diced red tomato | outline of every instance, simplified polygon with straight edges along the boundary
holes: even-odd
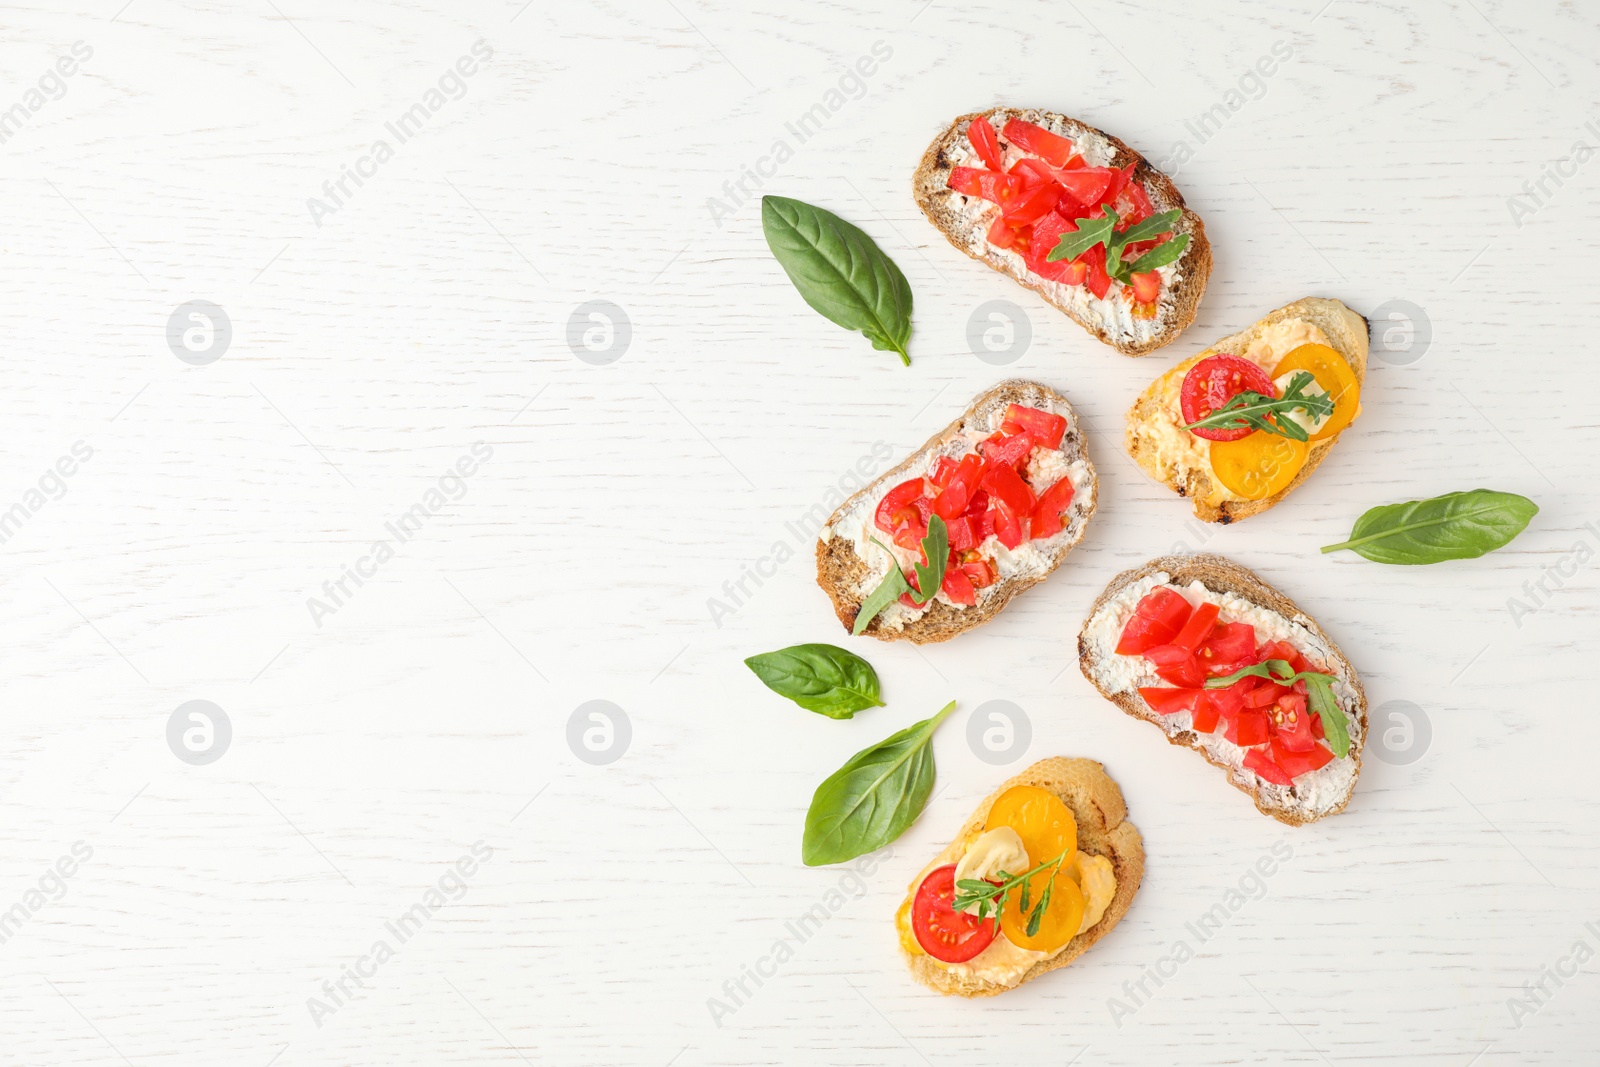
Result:
[[[1131,226],[1150,218],[1156,213],[1146,191],[1140,182],[1130,180],[1115,200],[1113,205],[1124,226]]]
[[[970,606],[976,604],[976,593],[972,581],[960,567],[947,567],[942,582],[942,590],[947,597],[956,604]]]
[[[940,455],[927,476],[929,482],[941,489],[947,485],[951,476],[955,473],[957,466],[956,462],[948,456]]]
[[[1058,211],[1052,211],[1034,223],[1029,260],[1030,269],[1040,272],[1036,263],[1046,263],[1046,257],[1058,244],[1062,234],[1076,231],[1075,223],[1067,219]]]
[[[1269,707],[1275,704],[1277,699],[1286,690],[1274,682],[1264,680],[1260,680],[1245,692],[1244,703],[1247,708],[1260,708]]]
[[[933,512],[947,521],[961,514],[966,508],[983,475],[984,461],[977,453],[969,453],[961,459],[954,474],[933,503]]]
[[[1061,195],[1059,187],[1052,183],[1040,185],[1017,194],[1002,206],[1002,216],[1010,223],[1017,225],[1033,223],[1054,209]]]
[[[1031,189],[1041,185],[1055,183],[1055,169],[1041,160],[1025,157],[1013,163],[1008,173],[1018,178],[1022,182],[1024,189]]]
[[[1310,721],[1314,716],[1308,713],[1306,695],[1289,692],[1282,696],[1267,711],[1273,742],[1292,752],[1307,752],[1317,745]]]
[[[1041,496],[1033,514],[1032,528],[1034,537],[1049,537],[1059,532],[1063,526],[1063,517],[1069,509],[1074,495],[1074,488],[1069,478],[1063,477],[1047,489]]]
[[[1310,718],[1311,720],[1313,735],[1319,740],[1325,739],[1325,729],[1320,714],[1312,714]]]
[[[947,532],[949,547],[955,551],[965,551],[975,548],[978,544],[977,531],[978,521],[968,514],[963,514],[947,521]]]
[[[1256,641],[1254,627],[1247,623],[1234,622],[1217,624],[1199,648],[1199,654],[1209,673],[1216,675],[1233,674],[1241,666],[1255,662]]]
[[[1031,515],[1037,502],[1031,489],[1021,478],[1014,467],[1007,465],[998,465],[990,468],[985,474],[981,485],[990,493],[991,498],[1003,501],[1009,510],[1018,515]]]
[[[1194,653],[1190,650],[1171,644],[1163,644],[1146,649],[1143,654],[1154,667],[1158,676],[1178,687],[1200,688],[1205,680],[1205,673]]]
[[[1097,298],[1103,299],[1109,291],[1111,280],[1106,270],[1105,248],[1103,244],[1098,244],[1088,249],[1080,258],[1087,264],[1087,274],[1084,284]]]
[[[1102,204],[1113,181],[1120,172],[1113,168],[1093,167],[1085,167],[1077,169],[1057,171],[1055,177],[1071,197],[1080,203],[1091,208]]]
[[[972,518],[975,522],[979,521],[989,505],[989,494],[981,488],[974,492],[963,514],[968,517]]]
[[[1310,669],[1309,665],[1296,648],[1286,641],[1279,640],[1268,643],[1260,649],[1260,661],[1272,659],[1283,660],[1289,662],[1296,672]]]
[[[1021,189],[1021,180],[1008,174],[974,168],[954,167],[947,180],[948,187],[964,195],[980,198],[1004,207]]]
[[[1274,763],[1270,755],[1261,749],[1253,749],[1246,753],[1243,762],[1245,767],[1267,782],[1285,786],[1293,784],[1290,775]]]
[[[1183,627],[1173,639],[1171,643],[1192,653],[1198,650],[1201,644],[1211,633],[1220,612],[1219,606],[1212,602],[1206,601],[1196,608]]]
[[[986,117],[981,116],[969,123],[968,134],[969,140],[980,157],[989,168],[996,171],[1002,170],[1001,155],[995,130]]]
[[[1062,167],[1074,153],[1072,141],[1033,124],[1012,117],[1004,124],[1003,131],[1006,140],[1024,150],[1040,157],[1053,166]]]
[[[1268,716],[1260,710],[1245,709],[1241,711],[1229,721],[1225,734],[1226,739],[1242,747],[1247,747],[1264,743],[1268,740],[1269,735]]]
[[[1272,381],[1261,368],[1254,363],[1228,354],[1218,354],[1199,361],[1187,372],[1181,386],[1180,403],[1185,423],[1194,423],[1208,416],[1241,392],[1252,391],[1275,398],[1278,392]],[[1201,429],[1190,431],[1198,436],[1215,441],[1237,441],[1255,432],[1247,426],[1234,429]]]
[[[1139,693],[1149,706],[1158,713],[1164,715],[1185,711],[1193,711],[1198,703],[1204,700],[1206,693],[1203,689],[1189,688],[1139,687]]]
[[[986,239],[989,244],[1003,249],[1010,249],[1017,243],[1018,229],[1014,228],[1007,220],[1004,213],[995,217],[986,234]]]
[[[879,503],[875,513],[875,523],[879,529],[892,535],[910,527],[921,526],[924,535],[927,513],[922,511],[918,501],[924,499],[924,485],[921,477],[901,483],[890,490]]]
[[[1129,275],[1134,298],[1137,302],[1147,304],[1156,302],[1159,298],[1161,286],[1161,277],[1158,271],[1150,271]]]
[[[1119,199],[1123,191],[1131,182],[1133,172],[1137,165],[1136,163],[1130,163],[1124,168],[1113,168],[1114,172],[1106,190],[1102,195],[1101,202],[1113,204]]]
[[[996,536],[995,520],[996,516],[994,509],[988,507],[982,515],[978,528],[978,536],[980,545],[991,536]]]
[[[1191,615],[1192,608],[1182,595],[1169,588],[1157,588],[1142,598],[1123,630],[1115,650],[1118,654],[1133,655],[1141,654],[1153,647],[1169,644]]]
[[[993,584],[997,577],[994,570],[987,561],[980,559],[973,562],[961,564],[960,568],[976,588],[983,588]]]
[[[1192,728],[1199,733],[1209,733],[1215,730],[1221,714],[1221,707],[1214,691],[1203,691],[1202,697],[1197,701],[1192,718]]]
[[[1034,446],[1033,438],[1025,431],[1020,433],[1009,435],[997,433],[979,443],[978,448],[991,467],[1004,466],[1014,469],[1028,457]]]
[[[1333,759],[1332,751],[1320,744],[1314,744],[1309,750],[1302,752],[1291,751],[1281,746],[1275,738],[1270,748],[1275,762],[1291,778],[1319,769]]]
[[[1067,420],[1063,416],[1033,408],[1011,403],[1008,407],[1005,417],[1006,421],[1014,422],[1027,430],[1029,436],[1034,442],[1042,447],[1054,449],[1059,447],[1067,426]]]
[[[1230,720],[1238,715],[1245,707],[1245,699],[1249,689],[1247,679],[1223,689],[1208,690],[1208,695],[1219,717]]]
[[[1030,538],[1030,516],[1025,513],[1020,515],[1008,508],[1004,501],[996,499],[987,514],[993,516],[994,534],[1007,549],[1014,549]]]

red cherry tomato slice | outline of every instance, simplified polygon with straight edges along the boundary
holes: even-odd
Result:
[[[980,157],[989,168],[996,171],[1002,171],[1001,155],[995,130],[987,118],[981,116],[969,123],[968,136],[969,140]]]
[[[928,874],[919,886],[914,898],[911,915],[911,927],[918,944],[932,957],[947,963],[959,963],[971,960],[988,947],[995,937],[995,924],[992,919],[982,919],[953,909],[955,864],[938,867]]]
[[[1120,654],[1141,654],[1153,647],[1170,643],[1191,615],[1192,608],[1182,595],[1171,589],[1159,588],[1146,595],[1137,606],[1134,613],[1125,626],[1115,651]]]
[[[1186,423],[1193,423],[1205,418],[1240,392],[1251,391],[1276,398],[1278,393],[1272,381],[1260,367],[1246,360],[1227,354],[1219,354],[1202,360],[1188,371],[1181,386],[1181,408]],[[1192,431],[1196,436],[1215,441],[1238,441],[1255,431],[1245,426],[1235,429],[1197,429]]]
[[[1040,157],[1053,166],[1062,167],[1073,154],[1073,146],[1071,141],[1034,124],[1011,118],[1004,124],[1003,131],[1006,140],[1024,150]]]

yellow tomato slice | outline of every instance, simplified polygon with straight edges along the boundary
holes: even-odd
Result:
[[[1310,437],[1310,441],[1320,441],[1334,436],[1351,423],[1359,412],[1360,384],[1348,363],[1332,348],[1319,344],[1307,344],[1294,349],[1280,361],[1272,372],[1274,379],[1293,371],[1302,370],[1311,373],[1321,387],[1327,391],[1334,404],[1334,412],[1318,432]]]
[[[1265,499],[1283,490],[1303,467],[1310,449],[1307,443],[1258,430],[1239,440],[1210,443],[1210,456],[1213,473],[1225,487],[1236,495],[1249,500]]]
[[[985,831],[1008,826],[1017,833],[1030,857],[1030,868],[1066,852],[1069,863],[1077,846],[1077,828],[1074,816],[1057,795],[1038,786],[1015,786],[996,799],[987,817]],[[1013,871],[1008,873],[1019,874],[1023,871]]]
[[[1018,947],[1048,953],[1061,948],[1078,933],[1085,915],[1086,903],[1081,889],[1068,872],[1065,864],[1055,874],[1050,897],[1040,918],[1039,926],[1031,937],[1027,932],[1029,918],[1038,906],[1046,885],[1052,881],[1049,869],[1029,879],[1029,908],[1024,912],[1020,886],[1012,891],[1001,914],[1001,928],[1006,938]]]

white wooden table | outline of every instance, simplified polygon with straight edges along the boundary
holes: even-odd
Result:
[[[0,489],[4,725],[0,740],[0,1064],[714,1064],[1583,1063],[1598,1046],[1600,790],[1590,732],[1600,536],[1594,334],[1600,170],[1573,142],[1600,148],[1600,26],[1583,4],[1217,3],[1175,14],[1151,3],[513,3],[101,0],[11,6],[0,51],[0,316],[6,343]],[[1006,375],[1061,387],[1092,423],[1103,501],[1085,542],[1055,576],[986,627],[939,648],[854,643],[879,669],[890,706],[833,723],[767,694],[740,660],[800,640],[844,643],[794,525],[880,440],[897,458]],[[1111,575],[1174,546],[1221,551],[1256,569],[1315,612],[1362,671],[1389,759],[1371,754],[1348,813],[1297,831],[1263,818],[1211,768],[1097,698],[1072,663],[1083,612]],[[952,116],[996,100],[1056,108],[1114,132],[1171,167],[1216,244],[1216,271],[1193,329],[1151,359],[1122,359],[1027,293],[951,250],[910,203],[909,174],[928,138]],[[947,1002],[908,979],[890,922],[907,880],[999,779],[1054,753],[1100,758],[1121,784],[1149,851],[1145,886],[1117,931],[1075,965],[994,1001]],[[1292,502],[1235,528],[1204,529],[1119,453],[1121,412],[1150,376],[1276,306],[1311,293],[1387,314],[1360,423]],[[768,191],[823,204],[860,223],[900,263],[916,292],[912,368],[808,312],[765,249],[755,197]],[[962,706],[936,739],[939,791],[919,822],[865,873],[800,865],[800,826],[812,790],[844,757],[954,699]],[[1512,547],[1477,561],[1408,570],[1317,554],[1370,505],[1481,485],[1532,495],[1543,511]],[[1009,365],[974,357],[967,322],[991,299],[1021,307],[1031,340]],[[1022,709],[1032,739],[1001,766],[966,742],[972,712],[997,699]],[[1229,921],[1202,941],[1189,925],[1243,886]],[[789,925],[820,903],[829,917],[800,940]],[[759,566],[731,612],[710,604]]]

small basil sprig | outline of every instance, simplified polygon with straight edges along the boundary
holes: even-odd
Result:
[[[1326,738],[1335,756],[1343,759],[1349,752],[1350,742],[1345,715],[1338,705],[1332,689],[1333,677],[1327,674],[1307,671],[1296,672],[1291,664],[1283,660],[1273,659],[1244,668],[1229,675],[1208,679],[1205,684],[1206,689],[1223,689],[1248,676],[1265,678],[1281,686],[1289,687],[1298,681],[1306,681],[1310,706],[1321,718]]]
[[[1533,501],[1517,494],[1481,489],[1375,507],[1364,513],[1355,524],[1349,540],[1320,549],[1324,553],[1347,549],[1376,562],[1401,565],[1422,565],[1457,559],[1475,558],[1502,547],[1522,532],[1540,509]]]
[[[1077,231],[1062,234],[1056,247],[1046,255],[1048,261],[1073,260],[1097,244],[1106,244],[1106,274],[1124,284],[1129,284],[1132,274],[1148,272],[1176,261],[1190,243],[1190,235],[1183,234],[1150,250],[1131,263],[1123,262],[1123,251],[1128,245],[1153,238],[1171,230],[1183,213],[1177,209],[1155,215],[1119,233],[1116,228],[1121,220],[1115,210],[1107,204],[1098,218],[1076,220]]]
[[[1025,935],[1031,938],[1037,934],[1052,895],[1055,875],[1072,850],[1065,850],[1053,860],[1047,860],[1025,873],[1013,876],[1002,870],[995,872],[1001,880],[997,883],[974,879],[962,879],[956,883],[956,893],[952,903],[953,910],[963,911],[976,904],[978,919],[993,917],[996,931],[1000,928],[1001,914],[1013,890],[1019,890],[1019,910],[1028,914]],[[1037,905],[1032,905],[1030,879],[1047,868],[1052,868]]]
[[[769,195],[762,198],[762,225],[769,248],[807,304],[838,326],[862,332],[876,349],[897,352],[905,365],[911,365],[907,347],[911,331],[912,293],[904,274],[865,232],[831,212],[797,200]]]
[[[953,700],[934,716],[917,723],[852,756],[844,765],[817,788],[807,813],[802,846],[802,860],[808,867],[843,862],[882,847],[898,838],[921,813],[931,793],[935,775],[934,757],[929,743],[936,728],[957,706]]]
[[[946,524],[940,516],[934,514],[929,517],[928,532],[921,542],[922,551],[928,562],[913,565],[919,586],[914,590],[906,580],[893,553],[874,537],[869,540],[890,555],[890,568],[884,579],[863,602],[857,614],[851,634],[860,635],[875,617],[903,594],[909,593],[918,605],[926,604],[941,588],[948,559],[948,534]]]
[[[870,664],[852,652],[829,644],[811,643],[798,645],[746,658],[744,662],[770,690],[791,700],[802,708],[835,719],[850,719],[856,711],[884,705],[880,698],[879,679]]]
[[[1249,390],[1238,393],[1204,418],[1183,426],[1186,430],[1203,429],[1234,429],[1249,428],[1304,442],[1308,440],[1307,430],[1294,419],[1286,417],[1288,412],[1297,408],[1305,411],[1314,419],[1330,416],[1335,408],[1332,399],[1326,394],[1309,394],[1304,391],[1316,382],[1312,373],[1301,370],[1294,373],[1283,396],[1274,398]]]

